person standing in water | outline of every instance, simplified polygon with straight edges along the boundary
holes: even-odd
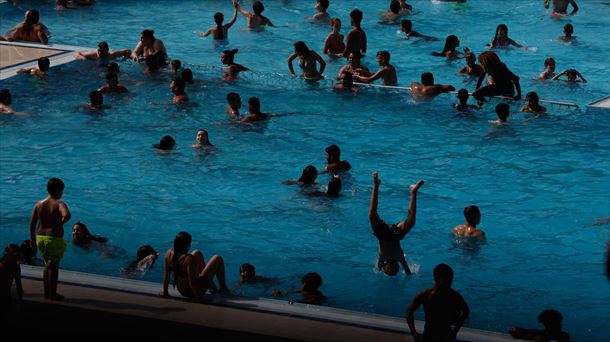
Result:
[[[497,26],[495,35],[491,42],[486,46],[496,49],[505,49],[512,45],[513,46],[527,50],[527,47],[526,47],[515,42],[515,41],[508,37],[508,28],[506,24],[501,24]]]
[[[370,76],[366,77],[356,75],[354,77],[357,81],[365,83],[371,83],[378,79],[382,79],[382,85],[389,86],[395,86],[398,84],[396,70],[394,66],[390,64],[390,53],[387,51],[379,51],[376,56],[378,64],[381,68],[377,72]]]
[[[479,77],[476,88],[472,96],[480,102],[484,102],[484,97],[502,96],[511,97],[516,101],[521,99],[521,88],[518,75],[517,76],[503,63],[495,52],[491,51],[485,51],[479,55],[478,60],[484,72]],[[481,87],[484,79],[489,74],[488,85]],[[515,97],[515,87],[517,91],[517,95]]]
[[[458,236],[466,237],[483,238],[485,237],[485,233],[481,230],[476,227],[480,222],[481,214],[479,208],[476,206],[472,205],[464,208],[464,215],[466,223],[457,226],[453,228],[453,233]]]
[[[363,18],[363,13],[358,9],[354,9],[350,14],[352,29],[348,34],[346,38],[346,46],[342,56],[347,57],[353,52],[357,52],[363,55],[367,52],[367,39],[366,35],[364,31],[361,27],[361,22]]]
[[[207,31],[205,33],[199,32],[197,34],[203,37],[208,37],[206,36],[212,35],[215,40],[228,40],[228,31],[235,22],[237,18],[237,14],[239,5],[236,0],[234,0],[233,3],[234,7],[234,11],[233,15],[231,19],[227,24],[223,25],[224,17],[223,13],[218,12],[214,14],[214,19],[216,26],[211,28]]]
[[[265,10],[263,3],[259,1],[255,1],[252,6],[254,14],[250,13],[239,6],[237,7],[241,14],[246,18],[248,25],[248,29],[255,31],[260,31],[264,30],[264,26],[269,26],[274,27],[273,23],[266,17],[261,14]],[[237,0],[233,0],[236,2],[237,4]]]
[[[325,41],[323,49],[323,53],[332,56],[341,56],[345,48],[344,39],[343,35],[340,33],[341,29],[341,20],[338,18],[333,18],[330,20],[330,24],[332,31],[327,37]]]
[[[238,52],[238,49],[234,49],[232,50],[225,50],[221,55],[221,61],[223,64],[228,66],[228,68],[224,70],[225,76],[226,74],[225,80],[233,80],[237,77],[240,72],[251,70],[246,67],[240,64],[234,62],[235,56]]]
[[[323,73],[326,67],[326,63],[321,56],[314,51],[309,49],[307,45],[302,41],[294,42],[294,52],[288,57],[288,67],[292,76],[296,76],[292,63],[294,59],[299,58],[299,65],[302,70],[302,76],[307,79],[312,80],[318,80],[323,78]],[[318,71],[317,64],[320,63],[320,68]]]
[[[573,11],[569,15],[574,15],[579,9],[578,5],[577,5],[575,0],[545,0],[544,2],[545,8],[549,8],[549,3],[552,2],[552,16],[568,16],[567,9],[568,9],[568,5],[572,5]]]
[[[45,263],[45,267],[43,275],[44,291],[44,298],[52,300],[60,300],[65,297],[57,293],[58,275],[60,262],[68,245],[64,239],[64,229],[63,225],[71,219],[71,215],[66,203],[60,200],[63,194],[65,185],[62,180],[55,178],[51,178],[48,182],[47,186],[48,196],[44,199],[36,203],[33,209],[30,222],[30,240],[33,248],[38,248]]]

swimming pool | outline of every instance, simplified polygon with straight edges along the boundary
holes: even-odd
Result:
[[[37,6],[56,43],[90,46],[107,39],[111,49],[134,48],[142,28],[154,28],[156,36],[164,41],[171,58],[179,58],[195,71],[195,77],[209,82],[186,89],[198,108],[179,110],[172,106],[150,104],[170,100],[169,75],[143,75],[141,66],[121,61],[121,83],[131,90],[129,95],[105,97],[113,108],[98,116],[77,109],[90,91],[104,84],[103,69],[92,62],[77,62],[53,69],[47,84],[22,76],[0,82],[13,93],[15,110],[29,111],[29,116],[1,116],[0,151],[0,244],[26,239],[32,205],[44,195],[48,177],[61,177],[66,184],[65,197],[75,221],[84,221],[93,232],[110,237],[111,249],[87,251],[70,246],[63,268],[117,276],[142,244],[151,244],[164,253],[179,230],[193,234],[193,247],[202,249],[207,257],[221,253],[228,267],[228,281],[235,282],[240,264],[251,261],[262,275],[279,278],[279,285],[241,288],[245,295],[270,296],[271,289],[297,286],[302,274],[315,270],[325,279],[321,289],[334,307],[401,316],[415,294],[432,283],[432,268],[441,261],[450,264],[456,272],[454,287],[463,294],[472,311],[467,326],[502,331],[513,325],[536,326],[536,317],[543,309],[554,308],[563,313],[565,329],[577,340],[596,341],[608,340],[610,290],[602,269],[610,225],[593,226],[598,218],[610,216],[610,117],[597,113],[549,106],[549,117],[524,122],[525,115],[516,114],[507,128],[493,129],[486,121],[495,118],[492,103],[472,117],[457,117],[451,106],[455,97],[444,94],[431,102],[415,103],[406,92],[367,89],[355,96],[333,93],[327,81],[314,85],[287,77],[286,60],[296,40],[303,40],[319,52],[330,29],[303,21],[313,10],[313,1],[266,1],[266,13],[279,27],[262,33],[246,32],[243,17],[232,28],[228,47],[240,49],[235,61],[255,70],[233,83],[221,82],[219,55],[227,46],[218,46],[192,33],[208,29],[217,10],[230,17],[230,1],[157,1],[153,3],[103,1],[88,9],[58,12],[49,5],[24,3],[19,7],[0,3],[0,31],[4,32],[20,21],[27,6]],[[609,7],[599,0],[583,3],[577,16],[559,21],[548,19],[540,2],[519,0],[504,8],[491,1],[473,1],[459,6],[421,1],[411,2],[421,13],[412,17],[416,31],[442,38],[432,43],[399,39],[398,27],[378,24],[379,1],[333,1],[328,12],[340,14],[346,34],[350,9],[358,7],[365,12],[363,24],[370,42],[365,64],[375,71],[374,52],[389,49],[401,86],[417,80],[423,71],[433,71],[437,82],[473,90],[475,85],[455,76],[463,61],[447,62],[428,53],[441,50],[445,35],[455,34],[478,55],[493,36],[497,23],[507,23],[512,39],[536,49],[500,51],[500,57],[522,79],[523,94],[535,89],[542,98],[584,104],[609,93],[610,28]],[[427,180],[419,195],[417,225],[401,244],[417,274],[390,278],[373,270],[378,248],[367,219],[372,170],[380,172],[380,215],[389,222],[403,219],[408,202],[408,185],[421,178]],[[344,179],[343,197],[335,199],[305,197],[297,188],[281,184],[284,179],[297,178],[305,165],[324,166],[324,147],[337,143],[354,168]],[[249,128],[229,124],[224,113],[227,92],[262,98],[262,111],[285,114],[271,119],[267,127]],[[463,221],[463,206],[478,204],[488,239],[485,245],[465,245],[449,236],[450,228]],[[543,60],[553,55],[559,71],[575,66],[590,82],[576,86],[531,80],[543,69]],[[190,149],[197,129],[206,128],[218,150],[207,153]],[[178,141],[177,151],[162,156],[150,147],[167,133]],[[556,40],[566,22],[573,23],[578,43],[564,44]],[[144,279],[161,282],[162,265],[159,261]],[[344,61],[328,59],[327,78],[334,76]]]

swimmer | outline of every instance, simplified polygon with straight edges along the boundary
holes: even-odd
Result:
[[[232,50],[225,50],[221,55],[221,61],[223,64],[228,66],[228,68],[224,70],[225,75],[227,80],[233,80],[238,76],[239,72],[251,70],[241,65],[234,62],[235,54],[239,53],[237,48]]]
[[[400,21],[400,27],[401,31],[405,33],[407,39],[412,37],[416,38],[420,38],[427,41],[438,41],[438,38],[430,36],[424,35],[416,31],[412,30],[412,21],[407,19],[405,19]]]
[[[337,145],[333,144],[325,148],[327,164],[325,168],[324,167],[324,172],[329,172],[333,173],[347,171],[351,169],[351,166],[349,162],[341,159],[341,150]]]
[[[104,243],[109,240],[107,238],[99,235],[92,235],[89,230],[85,224],[81,222],[78,222],[73,225],[72,230],[72,243],[77,246],[81,247],[86,246],[94,242]]]
[[[318,190],[310,192],[307,192],[306,195],[313,196],[321,196],[334,197],[338,197],[342,188],[342,185],[341,180],[338,175],[333,175],[326,188],[326,191],[320,191]]]
[[[103,93],[123,93],[128,92],[127,88],[118,84],[119,83],[118,79],[118,75],[115,73],[107,73],[106,76],[107,84],[99,88],[98,91],[102,92]]]
[[[194,83],[193,74],[192,70],[188,68],[185,69],[184,68],[180,74],[180,78],[181,78],[188,84],[190,84]]]
[[[288,58],[288,67],[292,76],[296,76],[292,63],[294,59],[298,58],[298,62],[299,66],[302,70],[302,77],[311,80],[319,80],[323,78],[323,73],[326,67],[326,62],[314,51],[309,49],[305,43],[301,41],[297,41],[294,45],[294,51]],[[317,64],[321,65],[318,71]]]
[[[341,83],[333,85],[333,89],[335,90],[352,92],[356,92],[360,89],[354,85],[353,81],[353,77],[351,73],[346,71],[342,75],[340,79]]]
[[[370,76],[366,77],[356,75],[354,77],[357,81],[365,83],[371,83],[378,79],[382,78],[382,85],[391,86],[397,85],[397,79],[396,70],[393,65],[390,64],[390,53],[387,51],[378,51],[376,57],[377,61],[381,68],[377,72]]]
[[[38,65],[38,68],[24,68],[20,69],[15,73],[20,74],[28,74],[43,78],[47,76],[47,71],[49,70],[50,66],[50,62],[48,58],[46,57],[42,57],[37,60]]]
[[[107,65],[107,73],[114,73],[118,74],[121,72],[120,69],[119,65],[115,62],[112,62]]]
[[[399,3],[401,8],[401,12],[405,13],[405,14],[411,11],[412,11],[413,7],[404,0],[399,0]]]
[[[24,21],[14,27],[6,37],[0,36],[0,40],[33,42],[35,43],[48,44],[49,31],[45,25],[39,22],[39,18],[40,16],[38,11],[34,9],[25,12]]]
[[[136,260],[130,263],[122,272],[123,275],[132,275],[136,273],[142,274],[147,272],[154,264],[158,258],[159,254],[151,245],[143,245],[138,248],[136,256]]]
[[[566,75],[566,82],[571,83],[576,83],[580,82],[587,83],[587,80],[583,77],[581,73],[574,69],[568,69],[564,71],[563,71],[552,78],[552,80],[559,80],[561,76]]]
[[[180,60],[176,59],[171,61],[170,65],[172,69],[173,70],[169,73],[174,76],[179,76],[180,70],[182,66],[182,64]]]
[[[248,101],[248,109],[249,115],[241,119],[240,122],[245,123],[269,120],[270,114],[261,112],[261,107],[260,100],[256,97],[251,97]]]
[[[1,89],[0,92],[0,113],[19,115],[25,114],[27,113],[21,112],[15,112],[11,106],[12,102],[12,96],[9,90],[7,89]]]
[[[196,134],[196,137],[195,142],[192,146],[193,148],[212,147],[215,145],[212,145],[209,139],[209,135],[207,131],[204,129],[199,129]]]
[[[433,74],[429,72],[426,72],[421,75],[421,83],[412,82],[410,86],[412,95],[415,97],[426,98],[430,98],[435,97],[443,93],[447,93],[456,89],[450,85],[434,84],[434,78]]]
[[[455,58],[460,58],[459,54],[456,50],[456,48],[460,46],[460,42],[457,36],[453,35],[449,35],[446,39],[444,47],[442,51],[443,52],[432,52],[431,54],[432,56],[445,57],[452,59]]]
[[[546,108],[540,105],[539,102],[539,98],[536,92],[530,92],[526,95],[525,100],[525,104],[520,110],[520,112],[528,112],[535,113],[538,117],[546,112]]]
[[[394,23],[404,14],[401,10],[401,6],[398,0],[391,0],[389,10],[389,12],[383,12],[380,14],[382,22],[383,21],[389,23]]]
[[[19,260],[20,249],[18,245],[14,244],[8,244],[4,250],[4,254],[0,259],[0,316],[3,320],[11,314],[13,314],[11,290],[14,282],[16,286],[18,300],[21,305],[23,302],[23,288],[21,280],[21,270]]]
[[[330,19],[330,15],[326,12],[330,4],[329,0],[317,0],[314,6],[314,7],[317,11],[317,13],[313,15],[313,19],[317,21],[326,22]],[[331,25],[332,27],[332,22]]]
[[[153,147],[159,150],[166,151],[168,151],[174,149],[176,145],[176,142],[174,138],[168,135],[167,135],[162,138],[158,144],[153,144]]]
[[[189,100],[188,96],[185,91],[186,82],[182,79],[180,78],[176,78],[170,82],[170,88],[174,96],[172,100],[172,104],[177,104],[189,102]]]
[[[261,14],[265,9],[263,4],[260,0],[253,3],[252,8],[254,13],[253,14],[241,8],[238,3],[238,0],[234,0],[234,4],[237,4],[237,8],[242,15],[246,18],[248,25],[248,29],[255,31],[260,31],[264,30],[264,26],[274,27],[273,23],[266,17]]]
[[[235,22],[237,18],[238,9],[239,5],[238,5],[237,1],[233,1],[234,9],[233,15],[231,19],[227,24],[223,25],[224,17],[223,13],[218,12],[214,14],[214,19],[216,26],[211,28],[207,31],[205,33],[199,32],[197,34],[203,37],[208,37],[206,36],[212,35],[215,40],[228,40],[228,31],[232,26]]]
[[[509,333],[512,337],[520,339],[538,341],[546,341],[569,342],[571,341],[570,335],[562,330],[562,323],[563,317],[560,312],[551,309],[543,311],[538,317],[538,322],[544,326],[544,330],[533,329],[529,329],[514,327],[509,330]]]
[[[226,98],[228,105],[226,109],[226,113],[232,121],[233,120],[238,120],[241,118],[239,110],[241,108],[242,104],[240,95],[236,93],[232,92],[228,94]]]
[[[545,58],[544,65],[545,69],[539,76],[540,79],[547,79],[551,78],[555,76],[556,64],[554,58],[550,57],[546,59]]]
[[[473,105],[468,104],[467,102],[469,97],[469,92],[465,89],[460,89],[457,93],[457,98],[460,102],[458,104],[454,104],[454,107],[457,111],[462,112],[468,112],[471,110],[476,110],[480,109],[480,107]]]
[[[320,185],[314,181],[317,179],[318,173],[316,167],[312,165],[309,165],[304,168],[300,177],[298,180],[287,180],[282,183],[288,185]]]
[[[341,29],[341,20],[338,18],[333,18],[330,20],[330,24],[332,31],[327,37],[324,44],[323,49],[323,53],[328,55],[335,56],[342,56],[344,49],[345,51],[344,36],[340,33]]]
[[[207,290],[217,290],[218,288],[214,282],[214,277],[218,280],[221,292],[230,293],[227,286],[225,278],[225,265],[222,257],[215,255],[206,263],[202,252],[196,250],[189,254],[192,239],[191,235],[185,232],[179,232],[175,238],[173,248],[167,251],[164,258],[163,290],[160,296],[169,297],[168,291],[171,273],[174,273],[174,284],[182,296],[194,299],[201,299],[205,294]]]
[[[104,41],[97,44],[97,49],[94,51],[83,53],[84,52],[79,52],[74,55],[74,58],[78,60],[106,60],[118,58],[128,58],[131,54],[131,50],[127,49],[118,50],[110,51],[108,43]]]
[[[574,29],[572,24],[566,24],[563,29],[564,35],[559,37],[558,39],[564,41],[572,41],[576,39],[575,35],[574,37],[573,35]]]
[[[372,74],[367,67],[362,65],[361,62],[362,55],[358,52],[351,52],[348,57],[348,64],[344,66],[339,70],[337,78],[339,80],[341,80],[344,73],[348,72],[352,74],[352,76],[368,77],[372,75]]]
[[[466,223],[457,226],[453,228],[453,233],[458,236],[465,237],[485,238],[485,232],[477,228],[477,226],[480,222],[481,214],[477,206],[472,205],[464,208],[464,216],[466,220]]]
[[[162,66],[166,66],[167,54],[166,49],[163,43],[160,39],[156,39],[154,35],[154,30],[146,29],[141,32],[141,36],[140,40],[134,49],[131,54],[131,58],[136,62],[146,60],[150,56],[160,53],[163,61]]]
[[[105,105],[103,102],[103,94],[101,91],[95,90],[97,91],[91,91],[89,94],[90,103],[83,104],[81,105],[83,109],[90,110],[98,110],[109,109],[112,107],[109,105]]]
[[[249,263],[245,263],[240,266],[239,271],[240,277],[239,284],[252,284],[270,281],[272,279],[256,274],[255,266]]]
[[[273,290],[272,297],[282,297],[286,295],[299,293],[303,295],[302,299],[295,301],[297,302],[306,304],[321,305],[326,301],[326,297],[319,290],[319,288],[322,284],[322,278],[317,272],[311,272],[304,275],[301,280],[301,287],[295,290],[291,290],[284,293],[278,290]],[[294,301],[289,301],[290,304]]]
[[[478,56],[478,60],[484,72],[479,77],[476,88],[472,95],[480,102],[484,102],[485,101],[484,97],[500,96],[511,97],[517,102],[521,97],[521,88],[519,80],[520,78],[513,73],[500,59],[496,53],[492,51],[485,51]],[[490,75],[487,80],[488,85],[481,88],[481,85],[486,75]],[[515,87],[517,91],[517,95],[514,97]]]
[[[410,199],[407,219],[397,224],[389,225],[382,220],[378,213],[378,195],[380,183],[377,172],[372,172],[373,184],[373,188],[371,196],[369,212],[369,219],[373,233],[379,241],[379,254],[376,268],[388,275],[396,275],[401,264],[406,275],[412,274],[405,259],[404,252],[400,245],[400,241],[409,233],[414,226],[416,221],[416,213],[417,191],[424,184],[424,180],[420,180],[415,184],[410,186]]]
[[[568,16],[567,9],[568,9],[568,5],[572,5],[573,9],[570,15],[574,15],[579,9],[578,5],[576,4],[575,0],[545,0],[544,5],[545,3],[545,8],[549,8],[549,2],[553,1],[552,2],[552,6],[553,10],[551,15],[557,17],[564,16]]]
[[[350,17],[352,29],[347,35],[346,40],[346,46],[343,52],[343,57],[348,57],[352,52],[356,52],[363,56],[367,51],[367,39],[366,35],[364,31],[361,27],[361,22],[363,18],[363,13],[359,9],[355,9],[350,13]]]
[[[489,122],[490,124],[499,126],[504,125],[508,123],[508,118],[510,115],[510,108],[508,104],[504,103],[500,103],[496,106],[495,110],[498,118],[498,120],[490,120]]]
[[[468,50],[467,49],[468,52],[465,57],[467,65],[462,68],[457,74],[459,76],[463,75],[467,75],[473,77],[480,77],[480,75],[484,73],[483,69],[480,65],[476,64],[476,55]]]
[[[44,299],[60,300],[65,298],[57,293],[58,275],[60,262],[64,255],[67,245],[64,239],[64,229],[63,225],[71,219],[71,214],[65,202],[61,201],[65,186],[63,182],[57,178],[51,178],[48,182],[47,186],[48,196],[44,199],[36,203],[33,209],[29,226],[30,230],[30,239],[33,248],[38,248],[44,260],[45,264],[43,281],[44,285]]]
[[[491,42],[486,46],[496,49],[505,49],[512,45],[518,48],[522,48],[527,51],[527,47],[526,47],[515,42],[515,41],[508,37],[508,28],[506,24],[501,24],[497,26],[495,35]]]

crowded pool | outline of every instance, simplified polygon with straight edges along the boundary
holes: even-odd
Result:
[[[559,20],[550,19],[540,1],[471,1],[460,5],[417,0],[410,2],[419,13],[411,16],[415,29],[440,41],[404,40],[398,26],[379,23],[379,12],[387,10],[385,2],[366,0],[331,1],[330,14],[342,18],[344,35],[349,28],[349,12],[356,7],[363,10],[369,48],[363,64],[376,71],[375,51],[388,49],[401,86],[419,80],[421,72],[432,71],[437,82],[473,91],[477,82],[454,75],[466,63],[430,56],[430,52],[442,50],[445,36],[454,34],[477,55],[484,51],[500,22],[509,25],[510,37],[529,48],[498,50],[498,55],[521,79],[523,95],[534,90],[544,99],[577,103],[581,108],[547,105],[548,115],[533,120],[529,114],[516,113],[503,128],[491,125],[496,99],[471,116],[455,115],[455,95],[444,94],[428,102],[416,102],[405,90],[365,88],[355,94],[333,92],[332,81],[345,60],[323,56],[327,63],[324,80],[313,83],[290,77],[286,62],[296,40],[304,41],[319,54],[330,27],[307,22],[315,1],[265,1],[265,13],[278,27],[261,32],[246,31],[244,18],[239,17],[224,45],[194,34],[214,26],[213,16],[218,10],[231,17],[231,1],[100,2],[93,7],[59,12],[48,2],[0,3],[0,32],[5,32],[22,20],[24,10],[35,6],[51,32],[50,43],[92,47],[106,40],[112,49],[134,48],[143,29],[150,28],[163,40],[171,59],[180,59],[201,81],[185,88],[194,107],[171,106],[170,74],[145,74],[143,66],[128,60],[119,62],[121,84],[130,89],[128,94],[104,96],[111,108],[95,115],[81,109],[91,91],[105,84],[104,66],[94,61],[76,61],[50,70],[48,80],[22,75],[0,82],[0,88],[11,89],[14,109],[29,113],[21,116],[0,115],[0,243],[19,242],[29,237],[28,225],[33,203],[45,196],[48,177],[60,177],[66,184],[64,198],[73,214],[65,232],[77,221],[85,222],[91,231],[109,238],[109,243],[88,249],[69,246],[61,268],[118,276],[142,244],[150,244],[163,253],[170,248],[177,231],[189,231],[193,236],[193,248],[201,249],[207,257],[217,253],[225,259],[229,284],[239,279],[239,266],[246,261],[255,265],[257,273],[278,279],[272,284],[239,287],[237,294],[271,297],[271,290],[295,288],[305,272],[319,272],[329,306],[401,317],[415,294],[433,284],[432,268],[443,261],[455,269],[454,288],[464,296],[472,311],[467,326],[505,332],[510,326],[535,326],[538,312],[553,307],[564,314],[564,328],[577,341],[608,341],[610,291],[603,267],[610,226],[595,222],[610,215],[610,118],[607,112],[586,111],[583,105],[610,93],[610,25],[609,6],[602,1],[583,2],[577,15]],[[369,227],[368,213],[373,171],[378,171],[381,180],[379,214],[390,223],[405,219],[410,185],[423,178],[427,182],[419,191],[417,224],[401,243],[414,275],[389,277],[375,270],[378,244]],[[338,144],[352,171],[342,174],[343,188],[340,198],[307,197],[299,187],[281,184],[284,180],[297,178],[309,163],[321,170],[325,164],[325,146]],[[260,97],[263,112],[275,114],[266,125],[230,124],[225,113],[227,93],[238,92],[245,103],[252,96]],[[453,238],[451,228],[463,222],[463,207],[478,204],[487,238],[482,244]],[[544,60],[552,55],[559,71],[576,67],[588,82],[574,85],[533,79],[544,69]],[[233,82],[224,82],[219,54],[230,47],[239,49],[235,61],[251,69]],[[197,150],[190,147],[199,128],[206,129],[216,149]],[[178,141],[176,150],[161,154],[151,146],[168,133]],[[161,282],[164,264],[160,259],[142,279]],[[566,22],[574,25],[576,42],[557,41]],[[511,111],[517,113],[522,102],[512,102]],[[326,185],[330,177],[324,173],[317,180]]]

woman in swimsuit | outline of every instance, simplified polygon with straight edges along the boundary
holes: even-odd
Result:
[[[484,72],[481,74],[477,83],[477,88],[473,94],[473,97],[482,102],[485,96],[501,96],[514,97],[515,87],[518,95],[513,98],[518,101],[521,97],[521,89],[519,81],[519,77],[512,73],[504,63],[502,63],[497,54],[491,51],[485,51],[479,55],[478,60]],[[486,75],[489,75],[488,80],[488,85],[481,88],[480,87]]]
[[[342,56],[345,46],[343,41],[344,37],[340,32],[341,28],[341,20],[338,18],[331,18],[330,24],[332,31],[327,37],[323,49],[323,53],[326,54],[336,56]]]
[[[48,44],[48,39],[49,33],[47,27],[39,22],[39,12],[33,9],[25,12],[24,21],[16,26],[10,31],[10,35],[7,37],[0,37],[0,40],[19,41],[36,42],[34,43]]]
[[[215,276],[219,283],[220,291],[229,292],[225,280],[225,270],[223,258],[215,254],[206,265],[202,252],[195,250],[192,254],[187,253],[191,246],[191,235],[185,232],[179,232],[174,241],[174,248],[167,251],[164,258],[164,268],[163,289],[162,296],[166,297],[170,296],[168,290],[171,272],[174,274],[174,285],[184,297],[198,299],[202,297],[207,290],[216,290],[217,287],[213,280]]]
[[[460,57],[456,49],[460,44],[460,42],[457,36],[453,35],[449,35],[446,39],[446,41],[442,52],[433,52],[432,55],[435,56],[451,58],[458,58]]]
[[[495,49],[505,49],[512,45],[513,46],[527,50],[527,48],[515,42],[515,41],[508,37],[508,28],[506,24],[501,24],[497,26],[495,35],[490,44],[486,45]]]
[[[288,66],[290,71],[293,76],[296,76],[292,63],[294,59],[299,58],[299,65],[303,71],[302,76],[307,79],[316,80],[323,79],[322,75],[326,66],[326,62],[322,58],[322,57],[312,50],[311,51],[303,41],[299,41],[294,44],[294,53],[289,56],[288,61]],[[317,69],[317,63],[320,63],[320,70]]]
[[[132,59],[136,62],[143,60],[150,56],[160,53],[162,54],[164,63],[161,65],[164,66],[167,64],[167,53],[164,45],[162,41],[154,37],[154,30],[146,29],[141,32],[141,36],[140,41],[135,48],[131,54]]]
[[[245,71],[250,70],[242,65],[241,65],[234,62],[235,55],[238,51],[238,49],[231,50],[226,50],[222,52],[221,59],[222,63],[229,67],[224,71],[226,76],[225,80],[234,80],[240,72]]]

